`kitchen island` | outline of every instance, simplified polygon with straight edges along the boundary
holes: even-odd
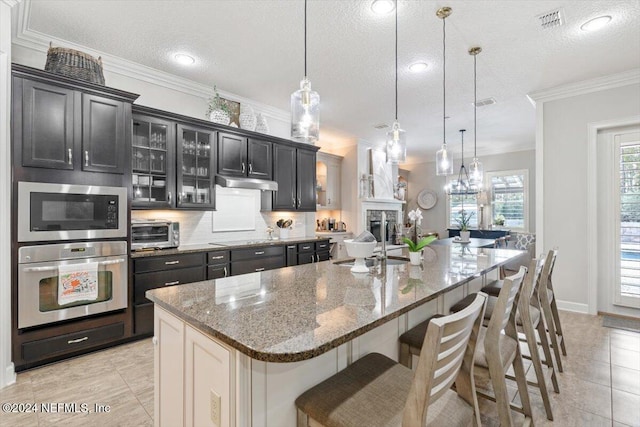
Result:
[[[328,261],[148,291],[146,296],[155,303],[155,425],[268,426],[294,426],[296,422],[295,398],[305,390],[337,372],[367,353],[377,351],[397,360],[399,335],[433,314],[448,312],[449,307],[468,293],[480,288],[489,273],[494,274],[497,267],[520,255],[522,251],[449,246],[427,247],[422,265],[418,266],[392,259],[372,266],[368,274],[352,274],[348,265]]]

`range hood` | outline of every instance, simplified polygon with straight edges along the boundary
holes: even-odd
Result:
[[[232,188],[257,189],[259,190],[276,191],[278,190],[278,183],[274,181],[250,178],[245,178],[229,177],[217,175],[215,179],[215,183],[223,187]]]

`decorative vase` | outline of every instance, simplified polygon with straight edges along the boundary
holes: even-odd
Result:
[[[465,242],[469,242],[470,236],[470,231],[460,231],[460,241]]]
[[[241,108],[241,112],[239,118],[240,128],[249,130],[254,131],[256,128],[257,122],[257,118],[252,107],[249,105],[243,106]]]
[[[256,119],[257,121],[255,128],[256,133],[257,132],[264,133],[269,133],[269,127],[266,118],[260,113],[259,112]]]
[[[285,239],[289,238],[289,233],[290,229],[288,228],[280,228],[280,230],[279,235],[280,239]]]
[[[229,125],[230,121],[230,115],[226,112],[220,109],[214,109],[210,114],[210,121],[211,121],[218,124]]]
[[[411,265],[420,265],[422,260],[422,256],[421,251],[417,251],[419,252],[409,252],[410,262]]]

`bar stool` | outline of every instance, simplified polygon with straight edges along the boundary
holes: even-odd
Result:
[[[346,368],[300,395],[295,402],[298,411],[297,422],[298,427],[316,426],[377,427],[394,425],[415,426],[432,425],[465,426],[475,420],[476,425],[481,426],[473,375],[473,358],[487,297],[485,293],[479,293],[473,303],[461,312],[432,320],[427,330],[422,349],[422,354],[415,372],[381,354],[371,353],[353,363]],[[456,392],[450,388],[455,382]]]
[[[552,282],[552,276],[558,252],[557,247],[548,252],[542,274],[542,289],[546,288],[546,292],[541,292],[545,295],[540,299],[543,306],[543,310],[547,322],[547,326],[558,365],[559,371],[562,372],[562,367],[559,354],[559,349],[561,349],[563,355],[567,356],[562,329]]]

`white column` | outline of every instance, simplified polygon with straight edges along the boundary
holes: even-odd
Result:
[[[0,280],[0,388],[15,382],[15,375],[14,366],[11,359],[11,235],[10,231],[11,217],[11,161],[10,156],[11,66],[11,8],[19,2],[12,0],[0,0],[0,141]]]

